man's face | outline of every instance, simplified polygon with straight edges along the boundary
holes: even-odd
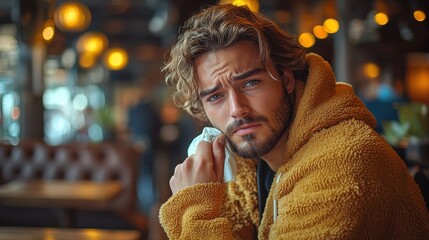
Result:
[[[270,152],[284,135],[289,124],[290,114],[288,94],[294,90],[294,81],[287,81],[286,86],[281,82],[281,78],[290,76],[279,76],[272,62],[268,62],[266,68],[262,67],[258,49],[254,43],[243,41],[232,46],[216,51],[206,53],[198,57],[195,62],[199,95],[208,118],[212,125],[225,133],[234,150],[241,156],[250,158],[261,157]]]

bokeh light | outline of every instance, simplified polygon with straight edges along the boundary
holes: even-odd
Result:
[[[363,66],[363,73],[367,78],[374,79],[379,77],[380,70],[378,66],[374,63],[365,63]]]
[[[106,47],[107,49],[108,41],[107,37],[105,34],[98,32],[88,32],[80,36],[77,42],[77,48],[78,52],[83,53],[90,53],[95,55],[99,55]]]
[[[303,32],[305,33],[300,34],[299,38],[299,42],[303,47],[308,48],[312,47],[315,43],[315,39],[314,35],[308,32]]]
[[[231,4],[237,6],[246,6],[246,4],[248,8],[254,12],[258,12],[259,10],[259,1],[257,0],[221,0],[220,3],[221,4]]]
[[[415,10],[417,11],[414,11],[413,15],[416,20],[420,22],[424,21],[426,19],[426,15],[424,11],[420,10]]]
[[[120,48],[112,48],[107,51],[105,56],[104,61],[107,67],[111,70],[120,70],[124,68],[127,65],[128,61],[128,54],[124,49]]]
[[[387,14],[382,12],[379,12],[374,15],[374,19],[375,23],[382,26],[387,24],[389,20],[389,18]]]
[[[329,18],[325,20],[323,24],[323,27],[326,32],[332,34],[338,32],[340,25],[339,27],[339,23],[336,19],[332,18]]]
[[[52,20],[47,20],[44,26],[44,29],[42,31],[42,36],[45,41],[51,41],[53,38],[55,34],[55,26],[53,21]]]
[[[79,2],[71,1],[60,4],[56,9],[54,14],[54,18],[56,26],[60,29],[66,31],[81,31],[86,29],[89,25],[91,21],[91,13],[87,6]]]
[[[79,56],[79,66],[83,68],[88,69],[94,66],[96,62],[96,56],[90,53],[84,53]]]
[[[322,25],[317,25],[313,27],[313,34],[314,34],[316,38],[320,39],[324,39],[328,37],[328,33],[325,30]]]

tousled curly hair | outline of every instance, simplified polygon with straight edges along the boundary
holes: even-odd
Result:
[[[244,40],[253,42],[258,46],[262,64],[264,67],[270,58],[279,73],[287,69],[291,70],[294,74],[296,78],[304,80],[306,77],[301,76],[306,70],[305,51],[297,42],[295,38],[272,21],[261,15],[253,12],[246,7],[239,7],[228,4],[219,4],[205,9],[188,19],[179,31],[179,35],[170,52],[170,57],[166,63],[162,70],[165,71],[165,80],[170,92],[172,99],[176,105],[189,113],[189,114],[202,120],[208,120],[198,93],[198,87],[196,81],[194,61],[196,58],[205,53],[222,49]]]

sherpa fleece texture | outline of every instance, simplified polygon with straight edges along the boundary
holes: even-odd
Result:
[[[295,111],[288,135],[287,148],[288,155],[284,159],[284,163],[278,170],[269,194],[262,219],[259,222],[256,180],[256,161],[249,159],[238,159],[238,175],[235,182],[198,184],[184,189],[173,195],[160,209],[160,221],[170,239],[251,239],[243,235],[246,232],[261,239],[429,239],[429,216],[419,189],[408,172],[403,162],[394,151],[374,130],[375,120],[354,93],[350,85],[336,82],[333,71],[327,62],[315,54],[308,54],[309,76],[306,84],[297,82]]]

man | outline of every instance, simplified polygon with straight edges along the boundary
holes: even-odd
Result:
[[[374,131],[375,120],[347,84],[336,83],[333,73],[328,63],[315,54],[305,55],[303,50],[290,35],[262,16],[251,12],[247,8],[228,5],[211,6],[189,19],[184,25],[165,68],[167,84],[171,90],[176,104],[194,116],[207,121],[222,132],[212,143],[202,142],[198,144],[196,153],[177,166],[169,184],[174,195],[160,208],[160,221],[170,239],[313,239],[429,239],[429,218],[422,196],[402,161],[383,139]],[[226,140],[236,154],[238,173],[234,182],[222,182]]]

